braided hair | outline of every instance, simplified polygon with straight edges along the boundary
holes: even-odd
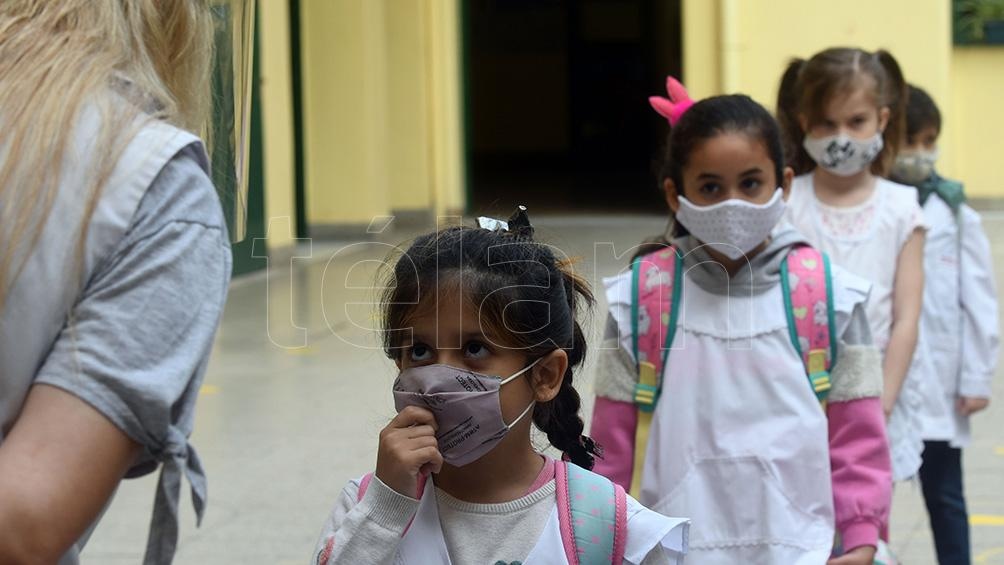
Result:
[[[510,221],[510,229],[487,229],[478,227],[452,226],[418,237],[397,260],[387,282],[382,302],[383,342],[385,353],[392,359],[399,359],[408,343],[405,328],[424,297],[419,292],[431,289],[445,290],[447,285],[462,280],[461,292],[465,301],[478,307],[481,324],[506,340],[505,346],[523,351],[529,360],[539,358],[558,348],[565,349],[569,361],[557,395],[550,401],[537,403],[533,411],[533,421],[554,447],[563,452],[570,461],[589,470],[601,448],[583,433],[585,425],[579,414],[581,399],[573,384],[573,371],[583,363],[586,352],[586,338],[576,318],[580,311],[592,305],[594,300],[587,283],[572,271],[570,261],[559,259],[551,246],[533,240],[533,231],[522,208]]]

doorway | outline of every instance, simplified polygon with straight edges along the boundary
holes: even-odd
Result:
[[[517,204],[526,204],[531,210],[558,213],[662,211],[663,201],[653,174],[668,130],[664,120],[653,112],[646,99],[651,95],[664,95],[665,75],[681,76],[681,0],[465,0],[462,4],[464,47],[465,113],[468,207],[470,212],[506,214]]]

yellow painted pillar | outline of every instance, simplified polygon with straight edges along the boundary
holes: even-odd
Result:
[[[428,45],[431,40],[427,2],[412,0],[388,0],[385,9],[387,40],[387,83],[388,167],[390,206],[392,212],[429,210],[433,204],[432,185],[432,132],[430,98],[431,77],[429,60],[431,55]]]
[[[720,80],[721,44],[718,38],[720,29],[718,2],[714,0],[682,0],[683,64],[683,81],[693,98],[698,99],[721,93],[721,85]]]
[[[936,100],[942,112],[943,132],[939,141],[939,149],[950,149],[953,159],[943,165],[939,157],[939,167],[943,173],[964,183],[968,196],[979,198],[1004,198],[1004,168],[1000,167],[1001,154],[1001,133],[1004,129],[1004,107],[1001,102],[1004,97],[1004,50],[998,46],[960,46],[953,51],[951,74],[951,104]]]
[[[262,105],[264,172],[265,224],[270,248],[289,246],[296,232],[295,193],[294,142],[292,83],[290,64],[289,10],[287,2],[264,1],[259,3],[258,17],[260,46],[260,88]]]
[[[301,0],[301,32],[303,69],[305,166],[308,220],[312,225],[355,228],[377,216],[404,211],[431,211],[442,214],[464,209],[464,158],[459,6],[458,0]]]
[[[389,212],[388,171],[394,164],[394,156],[388,152],[387,127],[386,33],[383,2],[352,0],[304,0],[301,5],[302,77],[303,82],[305,183],[308,222],[313,226],[356,226],[368,224],[374,216],[385,215]]]
[[[461,56],[461,34],[459,16],[459,0],[425,0],[429,16],[429,83],[431,142],[430,152],[434,210],[437,215],[455,214],[463,210],[465,201],[465,169],[464,156]]]

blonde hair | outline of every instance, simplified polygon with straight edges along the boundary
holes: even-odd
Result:
[[[85,212],[78,244],[78,260],[82,260],[84,235],[103,186],[124,149],[145,119],[162,120],[184,129],[198,131],[206,124],[210,106],[209,83],[213,24],[207,0],[0,0],[0,241],[6,242],[0,250],[0,312],[4,307],[8,290],[37,242],[53,205],[69,138],[85,106],[98,112],[100,127],[90,144],[101,149],[94,152],[94,161],[88,164],[89,177],[78,182],[79,201]]]

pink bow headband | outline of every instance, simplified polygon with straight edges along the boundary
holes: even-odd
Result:
[[[676,125],[682,116],[695,102],[690,97],[686,89],[681,83],[671,76],[667,76],[666,83],[666,88],[669,98],[654,96],[649,97],[649,101],[654,110],[668,120],[671,126]]]

